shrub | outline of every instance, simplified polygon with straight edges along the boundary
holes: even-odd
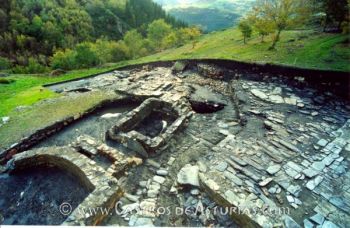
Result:
[[[49,68],[38,63],[38,62],[35,58],[31,57],[30,57],[28,61],[28,65],[27,66],[23,66],[17,65],[12,69],[13,73],[24,74],[31,74],[40,73],[44,73],[49,71]]]
[[[11,63],[8,59],[4,57],[0,57],[0,70],[6,70],[11,68]]]
[[[117,62],[129,59],[130,57],[130,51],[128,47],[125,43],[124,41],[118,41],[115,46],[111,51],[112,61]]]
[[[76,54],[75,52],[69,49],[63,50],[65,51],[60,50],[55,53],[51,59],[51,67],[54,69],[59,69],[70,70],[75,68],[76,66],[75,58]]]
[[[93,50],[91,43],[84,42],[77,45],[76,50],[76,54],[75,58],[77,66],[77,67],[82,68],[90,67],[98,65],[99,61],[99,60],[96,53]]]

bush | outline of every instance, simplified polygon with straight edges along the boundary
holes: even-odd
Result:
[[[0,57],[0,70],[6,70],[11,68],[11,63],[8,59],[4,57]]]
[[[124,41],[118,41],[113,49],[111,49],[112,62],[117,62],[129,59],[130,57],[130,51],[128,47],[125,43]]]
[[[98,65],[99,61],[99,60],[96,53],[94,52],[91,44],[86,42],[83,43],[79,44],[78,44],[76,48],[76,54],[75,58],[77,66],[77,67],[81,68],[85,68],[94,66]]]
[[[51,59],[51,67],[54,69],[58,69],[71,70],[75,68],[76,66],[75,58],[76,54],[75,52],[69,49],[63,50],[65,51],[60,50],[55,53]]]
[[[24,74],[28,74],[43,73],[47,72],[50,70],[49,68],[38,63],[38,61],[34,58],[30,57],[28,61],[28,65],[26,66],[21,66],[17,65],[12,69],[13,73]]]

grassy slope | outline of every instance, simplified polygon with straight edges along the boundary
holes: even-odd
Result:
[[[256,34],[249,41],[247,45],[243,44],[240,32],[235,29],[230,29],[213,33],[201,37],[194,48],[189,44],[179,48],[167,50],[160,53],[135,60],[122,62],[103,68],[97,68],[73,71],[63,76],[57,77],[25,75],[14,75],[9,78],[17,81],[8,85],[0,85],[0,116],[10,115],[10,113],[15,107],[25,105],[30,105],[40,100],[58,95],[41,87],[43,84],[68,80],[69,79],[78,78],[101,72],[122,66],[133,64],[164,60],[170,60],[194,58],[198,59],[205,58],[228,59],[250,62],[266,62],[296,66],[306,68],[327,69],[345,71],[350,71],[350,49],[341,43],[347,39],[347,35],[320,34],[309,31],[287,31],[282,33],[281,41],[278,44],[277,51],[269,51],[267,50],[271,42],[271,37],[265,38],[266,43],[261,43],[259,38]]]
[[[58,120],[60,120],[83,113],[103,101],[121,98],[119,95],[111,92],[99,91],[91,92],[75,95],[77,96],[68,96],[58,97],[48,102],[39,102],[32,106],[25,109],[20,112],[12,112],[10,121],[0,128],[0,150],[8,147],[14,143],[19,142],[23,137],[28,136],[35,132],[37,130],[53,124]]]
[[[144,58],[143,60],[153,61],[154,59],[159,60],[168,60],[192,58],[211,58],[236,60],[250,62],[264,62],[268,63],[281,64],[306,68],[346,71],[350,71],[349,61],[350,59],[350,50],[345,44],[341,44],[349,37],[346,35],[340,35],[315,33],[311,31],[286,31],[282,33],[281,41],[278,43],[276,51],[267,51],[271,43],[272,36],[265,38],[265,43],[261,43],[260,38],[256,34],[248,42],[247,46],[243,44],[240,32],[235,29],[228,29],[228,30],[212,33],[202,37],[192,50],[192,43],[176,49],[168,50],[158,54]]]
[[[15,80],[15,82],[10,84],[0,84],[0,117],[9,114],[15,107],[29,105],[46,98],[54,97],[59,96],[53,92],[42,87],[45,84],[63,81],[78,78],[85,77],[94,74],[99,73],[110,70],[123,65],[128,64],[128,62],[125,63],[121,63],[115,64],[111,66],[102,68],[96,68],[81,70],[72,71],[62,76],[56,77],[58,76],[52,77],[44,75],[13,75],[6,78]]]

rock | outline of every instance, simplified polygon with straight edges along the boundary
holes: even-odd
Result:
[[[199,176],[199,170],[198,166],[193,166],[189,164],[187,164],[181,169],[177,176],[177,182],[182,185],[190,185],[194,186],[199,187],[199,179],[198,174]]]
[[[280,144],[287,148],[288,149],[297,153],[301,153],[301,152],[297,147],[290,143],[286,141],[279,139],[275,139],[275,141],[276,141]]]
[[[122,79],[128,78],[130,76],[129,73],[121,71],[114,71],[114,76],[119,78]]]
[[[301,228],[301,226],[293,220],[290,216],[286,215],[284,217],[284,223],[286,227],[287,228]]]
[[[311,166],[312,168],[316,170],[321,172],[325,167],[326,165],[322,162],[314,162]]]
[[[139,183],[140,187],[141,187],[145,188],[147,185],[147,181],[140,181]]]
[[[153,160],[149,159],[147,159],[146,162],[147,164],[156,168],[159,169],[161,166],[159,163]]]
[[[301,191],[301,187],[298,185],[290,185],[287,189],[288,192],[297,197]]]
[[[159,193],[159,191],[157,190],[149,190],[147,193],[147,197],[152,198],[156,198]]]
[[[280,87],[275,87],[273,91],[270,93],[274,95],[280,94],[279,95],[282,93],[282,88]]]
[[[273,103],[280,104],[284,103],[284,100],[281,96],[277,95],[271,95],[270,97],[269,95],[269,100]]]
[[[303,172],[303,174],[309,178],[311,178],[319,174],[320,172],[321,171],[316,171],[316,170],[312,168],[307,168],[309,169],[305,169],[301,172]]]
[[[221,110],[225,107],[227,103],[226,98],[222,95],[215,92],[203,86],[193,85],[191,85],[192,91],[192,92],[190,96],[189,101],[193,110],[198,113],[213,113]]]
[[[270,188],[269,187],[268,192],[271,194],[275,194],[277,192],[277,188],[278,187],[274,186]]]
[[[133,202],[138,202],[139,201],[139,197],[137,196],[126,193],[124,193],[124,197]]]
[[[302,201],[297,198],[294,198],[294,202],[298,205],[302,205]]]
[[[206,176],[205,174],[201,173],[199,175],[201,183],[202,185],[203,183],[204,187],[210,190],[215,192],[219,190],[220,188],[220,186],[214,181]]]
[[[235,185],[240,186],[244,185],[243,184],[243,181],[238,177],[234,174],[228,171],[225,171],[224,174],[225,177],[232,181]]]
[[[322,226],[322,228],[338,228],[340,227],[336,225],[330,221],[325,221]]]
[[[170,167],[174,162],[176,159],[174,157],[170,157],[168,162],[167,163]]]
[[[226,197],[227,201],[228,201],[232,204],[237,206],[241,200],[238,196],[237,194],[230,190],[229,190],[224,193]]]
[[[313,228],[314,227],[313,223],[308,220],[309,219],[304,219],[303,224],[304,224],[304,228]]]
[[[252,89],[251,92],[254,96],[259,98],[263,100],[267,100],[268,98],[268,96],[263,92],[257,89]]]
[[[287,195],[286,197],[289,203],[294,203],[294,199],[291,195]]]
[[[215,79],[223,79],[224,77],[225,71],[217,66],[218,65],[210,64],[200,63],[196,65],[199,73],[206,77],[212,78]]]
[[[222,172],[224,172],[228,166],[228,164],[226,162],[222,161],[220,162],[219,163],[215,168],[219,171]]]
[[[141,165],[143,163],[143,159],[133,156],[128,158],[127,159],[128,164],[133,164],[137,166]]]
[[[5,166],[0,165],[0,174],[6,172],[7,171],[7,167]]]
[[[329,202],[338,208],[344,210],[342,211],[346,211],[346,212],[350,211],[350,205],[347,204],[345,200],[341,197],[337,196],[332,196],[329,200]]]
[[[320,139],[317,143],[317,145],[322,146],[320,147],[324,147],[330,142],[324,139]]]
[[[199,168],[200,172],[201,172],[205,173],[207,170],[207,166],[203,163],[205,162],[199,161],[198,160],[197,164]]]
[[[309,218],[311,219],[309,220],[313,221],[318,224],[321,225],[323,224],[325,220],[324,216],[318,213],[313,216]]]
[[[273,179],[274,178],[267,178],[265,179],[259,183],[259,186],[263,187],[269,184]]]
[[[9,122],[10,118],[11,117],[2,117],[2,122],[5,124]]]
[[[314,179],[309,181],[306,185],[307,188],[312,191],[313,190],[322,182],[324,178],[322,176],[318,176]]]
[[[286,98],[288,97],[284,98],[285,103],[291,105],[297,105],[297,100],[297,99],[292,97],[288,98]],[[302,104],[303,103],[298,103],[298,104]]]
[[[156,174],[157,172],[157,175],[163,176],[167,176],[168,175],[168,171],[166,170],[157,170]]]
[[[273,166],[269,166],[266,171],[270,174],[273,175],[278,172],[281,168],[281,165],[271,165]]]
[[[73,147],[80,151],[81,151],[92,156],[94,156],[98,154],[98,149],[97,151],[98,144],[94,138],[88,135],[82,135],[77,138],[77,140],[73,143]]]
[[[50,76],[58,76],[62,75],[66,73],[66,71],[62,69],[55,69],[57,70],[53,70],[50,74]]]
[[[301,103],[299,103],[296,105],[300,108],[306,107],[305,106],[305,104]]]
[[[164,177],[158,176],[154,176],[153,179],[154,181],[160,184],[163,184],[164,183],[166,179]]]
[[[121,114],[119,113],[108,113],[101,116],[102,119],[107,119],[119,117]]]
[[[151,218],[146,218],[138,217],[134,222],[130,224],[129,222],[129,226],[142,227],[154,227],[154,226],[153,222]]]
[[[172,69],[171,69],[173,74],[176,74],[184,72],[188,65],[188,62],[186,61],[178,61],[173,65]]]
[[[190,192],[191,194],[197,196],[195,195],[199,195],[200,191],[197,189],[192,189]]]

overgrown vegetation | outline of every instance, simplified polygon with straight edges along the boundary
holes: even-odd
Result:
[[[202,33],[196,28],[182,28],[176,29],[162,19],[154,21],[148,25],[144,36],[135,29],[128,31],[125,35],[122,40],[116,41],[112,41],[105,39],[99,39],[95,42],[84,42],[79,44],[73,49],[58,50],[53,56],[50,61],[51,67],[54,69],[61,69],[68,70],[86,68],[104,64],[106,63],[119,62],[125,60],[135,59],[161,51],[166,49],[183,45],[188,41],[196,39]]]
[[[1,0],[0,17],[0,70],[7,70],[12,68],[14,73],[40,73],[49,71],[49,66],[57,67],[63,66],[67,69],[71,69],[92,66],[110,61],[118,61],[131,58],[130,53],[134,51],[122,41],[128,31],[137,30],[143,39],[147,39],[147,31],[151,23],[160,19],[171,28],[173,32],[186,28],[186,24],[166,14],[162,8],[151,0],[53,0],[49,1],[25,0]],[[109,48],[115,48],[105,59],[97,50],[102,45]],[[147,47],[140,52],[137,56],[143,56],[154,52]],[[172,46],[177,41],[170,40],[164,47]],[[82,58],[86,54],[91,54],[86,58]]]

